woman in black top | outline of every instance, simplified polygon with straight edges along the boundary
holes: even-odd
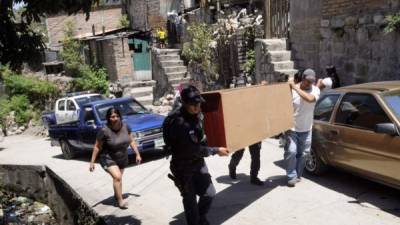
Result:
[[[127,124],[122,123],[120,111],[114,108],[109,108],[106,113],[107,125],[98,132],[95,145],[93,151],[90,166],[91,173],[95,169],[94,163],[100,151],[100,163],[104,170],[108,172],[112,176],[113,180],[114,195],[118,205],[122,209],[127,209],[127,204],[123,202],[122,191],[122,176],[124,169],[128,164],[128,146],[130,145],[136,154],[136,162],[139,164],[142,160],[135,141],[131,134],[131,130]]]

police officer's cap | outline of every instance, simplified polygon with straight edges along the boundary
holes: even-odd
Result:
[[[196,104],[200,103],[205,102],[204,98],[201,95],[198,89],[195,87],[191,85],[190,85],[181,91],[181,98],[184,103],[189,104]]]

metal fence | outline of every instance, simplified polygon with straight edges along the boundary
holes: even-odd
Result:
[[[266,24],[266,38],[284,38],[288,37],[289,33],[289,20],[290,0],[265,0],[266,8],[266,14],[267,16],[265,26]]]

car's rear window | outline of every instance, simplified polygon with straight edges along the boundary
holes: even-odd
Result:
[[[77,104],[81,107],[83,107],[81,106],[87,103],[106,99],[101,95],[95,95],[93,96],[89,96],[78,98],[76,100]]]
[[[390,93],[384,96],[383,97],[385,101],[397,117],[400,119],[400,92],[393,92],[395,93]]]

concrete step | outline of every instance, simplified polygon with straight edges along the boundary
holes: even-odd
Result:
[[[179,54],[181,50],[179,49],[157,49],[157,53],[160,55],[179,55]]]
[[[180,56],[178,55],[158,55],[159,62],[160,61],[171,61],[176,60],[174,61],[179,60],[180,60]]]
[[[184,66],[184,64],[182,60],[171,60],[167,61],[160,61],[161,65],[164,67],[180,66]]]
[[[153,87],[149,86],[151,87],[141,87],[131,88],[123,91],[127,93],[127,94],[135,98],[146,96],[152,95],[153,91]]]
[[[272,51],[283,51],[287,50],[286,41],[286,39],[268,39],[264,40],[264,42],[267,46],[267,50]]]
[[[186,78],[181,78],[169,79],[169,83],[175,88],[177,86],[182,83],[186,83],[191,79],[188,77]]]
[[[156,81],[154,80],[151,80],[147,81],[132,81],[121,85],[125,88],[129,88],[144,87],[152,87],[156,85]]]
[[[290,78],[294,77],[294,74],[297,73],[298,70],[294,69],[289,69],[285,70],[276,70],[276,72],[285,74],[289,75],[289,79]]]
[[[148,105],[152,105],[153,103],[153,96],[151,93],[151,95],[139,97],[135,98],[138,102],[145,106]]]
[[[282,61],[280,62],[272,62],[272,63],[274,66],[274,70],[289,70],[294,68],[294,62],[292,61]]]
[[[291,59],[291,51],[269,51],[271,59],[270,58],[271,62],[287,61],[290,61]]]
[[[186,72],[175,72],[173,73],[166,73],[166,74],[168,78],[168,79],[172,79],[185,78],[186,74]]]
[[[183,72],[187,72],[187,70],[186,66],[179,66],[175,67],[164,67],[165,73],[172,73]]]

